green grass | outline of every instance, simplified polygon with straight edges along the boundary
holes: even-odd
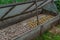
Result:
[[[14,0],[0,0],[0,4],[7,4],[14,3]],[[15,0],[15,2],[24,2],[28,0],[26,0]]]
[[[53,34],[49,32],[44,33],[42,36],[39,36],[33,40],[42,40],[40,39],[45,40],[60,40],[60,34]]]
[[[48,31],[46,32],[41,36],[39,36],[33,40],[42,40],[40,39],[45,40],[60,40],[60,34],[53,34]],[[56,26],[59,27],[60,27],[60,25]]]
[[[49,32],[47,32],[43,34],[42,37],[43,40],[60,40],[60,34],[53,34]]]
[[[60,28],[60,25],[56,26]]]
[[[58,0],[56,1],[55,2],[55,3],[59,12],[60,12],[60,1]]]
[[[41,39],[40,35],[33,40],[40,40]]]

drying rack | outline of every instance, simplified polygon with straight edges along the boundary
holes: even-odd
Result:
[[[39,12],[39,9],[42,9],[43,11],[45,5],[47,5],[48,3],[53,3],[53,0],[42,0],[42,1],[34,0],[29,2],[25,2],[25,3],[16,3],[16,4],[9,4],[9,5],[0,6],[0,9],[1,9],[0,11],[1,11],[1,13],[3,13],[3,14],[0,14],[0,15],[3,15],[0,17],[0,22],[2,22],[3,23],[3,21],[9,19],[16,17],[16,16],[19,16],[27,13],[29,13],[29,12],[32,13],[32,11],[36,11],[36,18],[37,18],[37,26],[40,26],[31,31],[31,32],[24,34],[23,36],[16,38],[15,40],[19,40],[20,39],[20,40],[28,40],[31,36],[29,37],[29,35],[31,35],[35,33],[38,34],[38,33],[35,32],[39,31],[40,35],[42,33],[42,31],[44,29],[44,27],[47,27],[48,25],[50,25],[56,21],[60,19],[60,15],[57,15],[56,17],[42,25],[39,25],[39,22],[38,19],[40,19],[38,18],[38,12]],[[18,12],[18,14],[15,14],[13,15],[13,14],[9,15],[8,14],[10,14],[10,13],[15,13],[15,12]],[[21,8],[22,6],[26,6],[25,8],[24,7],[22,9],[19,9],[19,8]],[[57,14],[58,12],[56,12],[56,10],[55,11],[56,13],[55,14]],[[19,9],[18,11],[17,11],[17,9]],[[20,12],[19,10],[21,10]],[[50,21],[52,21],[51,23]],[[27,5],[29,5],[27,6]],[[23,9],[24,8],[24,10]],[[20,6],[21,6],[21,7]],[[16,9],[16,10],[15,10]],[[3,11],[2,11],[3,10]],[[19,11],[19,12],[18,11]],[[8,15],[8,16],[7,15]],[[49,22],[49,23],[48,22]],[[47,23],[48,23],[48,24]],[[47,25],[46,24],[47,24]],[[1,26],[2,27],[2,26]],[[25,36],[24,36],[25,35]]]

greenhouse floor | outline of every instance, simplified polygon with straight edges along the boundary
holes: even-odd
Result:
[[[45,34],[44,32],[42,36],[40,36],[40,35],[34,39],[32,40],[60,40],[60,24],[56,26],[55,26],[50,30],[45,32]]]

